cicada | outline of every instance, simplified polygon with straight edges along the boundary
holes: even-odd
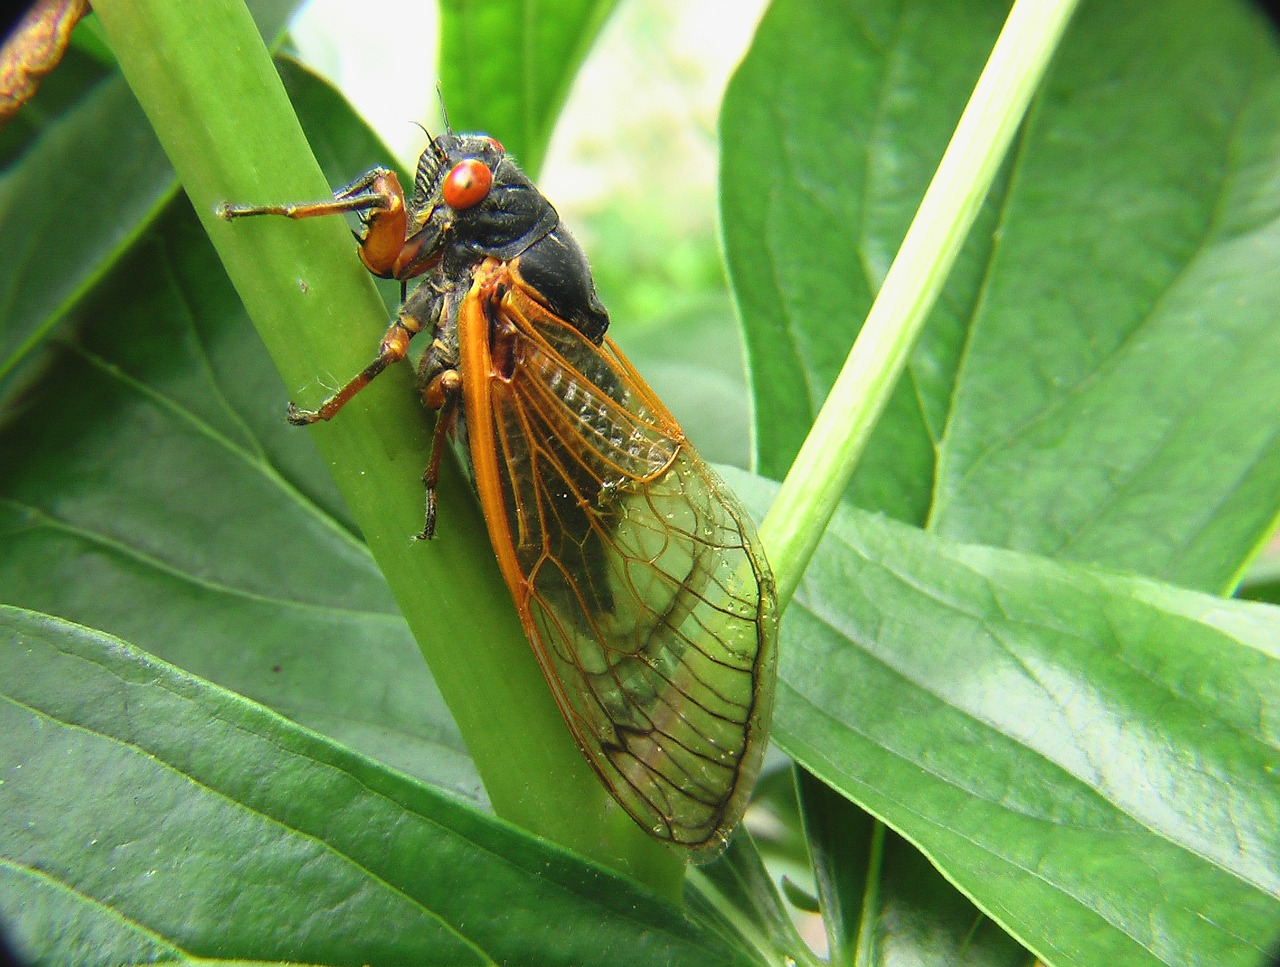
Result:
[[[689,444],[676,420],[606,334],[609,323],[583,252],[546,199],[495,138],[445,131],[421,153],[411,196],[391,169],[374,168],[321,203],[220,207],[223,218],[268,214],[299,218],[348,212],[359,215],[358,254],[372,274],[401,282],[402,303],[371,364],[313,410],[289,406],[288,420],[298,426],[329,419],[386,367],[405,358],[414,335],[431,334],[416,366],[422,399],[439,414],[426,474],[426,538],[436,529],[435,485],[442,452],[452,439],[470,471],[498,563],[540,667],[578,747],[620,806],[651,835],[705,856],[717,853],[744,812],[765,748],[775,683],[777,608],[774,582],[750,518],[734,495]]]

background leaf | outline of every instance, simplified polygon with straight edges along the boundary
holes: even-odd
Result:
[[[849,510],[838,513],[787,615],[774,740],[817,776],[871,811],[918,846],[971,898],[1047,962],[1056,965],[1203,965],[1253,967],[1263,958],[1280,918],[1280,740],[1272,725],[1280,708],[1280,615],[1272,606],[1223,600],[1154,582],[988,547],[956,544],[881,517]],[[769,499],[753,479],[734,473],[730,484],[759,507]]]
[[[745,964],[751,961],[719,938],[685,923],[677,910],[630,884],[298,727],[239,697],[184,674],[115,639],[45,616],[3,608],[0,619],[0,726],[7,739],[0,756],[5,822],[0,825],[0,914],[15,930],[19,949],[42,962],[81,962],[85,942],[103,964],[195,956],[336,964]],[[87,773],[100,779],[90,790],[82,780]]]
[[[916,848],[804,769],[796,768],[803,809],[833,964],[863,967],[931,967],[940,963],[968,967],[1034,967],[1036,958],[980,911],[938,872]]]
[[[531,175],[539,172],[554,124],[579,67],[617,0],[560,0],[553,4],[530,0],[440,0],[441,20],[440,84],[454,130],[493,133]]]
[[[1217,592],[1229,589],[1275,523],[1280,493],[1277,397],[1272,388],[1280,281],[1273,258],[1277,204],[1277,58],[1271,29],[1247,5],[1181,1],[1154,10],[1134,4],[1083,4],[1002,178],[997,183],[850,488],[849,501],[952,536],[1142,572]],[[914,211],[1007,9],[1007,3],[779,2],[774,3],[725,99],[722,198],[727,254],[750,351],[761,468],[781,476],[826,392]],[[859,722],[871,740],[895,743],[897,721]],[[929,662],[952,668],[945,636]],[[794,616],[785,624],[784,654],[798,633]],[[841,789],[885,816],[858,787]],[[951,877],[963,873],[929,850]],[[861,698],[884,708],[885,691]],[[842,582],[823,589],[842,601]]]
[[[776,0],[763,18],[751,49],[726,92],[722,114],[721,204],[728,270],[742,317],[756,407],[756,452],[760,472],[779,479],[785,475],[855,336],[939,159],[1008,9],[1005,0],[959,4]],[[933,318],[859,468],[850,492],[856,502],[923,525],[929,511],[936,444],[947,419],[946,401],[965,336],[965,319],[980,281],[995,212],[984,209]]]
[[[1032,110],[1005,180],[993,193],[850,492],[852,501],[954,537],[1137,571],[1213,592],[1227,590],[1273,526],[1280,508],[1280,403],[1270,362],[1280,351],[1280,271],[1274,259],[1280,212],[1280,61],[1271,29],[1248,4],[1179,0],[1163,5],[1086,3],[1081,7]],[[723,195],[726,245],[752,357],[762,468],[776,476],[785,467],[848,346],[932,171],[1008,4],[1000,0],[959,5],[782,1],[773,5],[725,101]]]
[[[4,602],[56,614],[106,631],[422,778],[483,802],[479,779],[403,619],[306,433],[287,426],[281,416],[288,393],[264,352],[206,237],[184,201],[180,201],[74,313],[80,336],[60,342],[56,359],[0,433],[5,451],[23,456],[0,467],[0,516],[7,552],[0,557]],[[287,63],[281,66],[335,184],[370,164],[377,147],[334,92],[313,76]]]
[[[73,47],[68,59],[42,86],[35,99],[23,109],[5,136],[13,161],[0,177],[0,290],[4,295],[0,324],[0,390],[18,367],[137,238],[178,189],[176,178],[149,124],[120,74]],[[255,0],[248,5],[263,36],[270,39],[280,34],[298,0]],[[96,27],[91,17],[76,28],[77,41]],[[56,259],[39,243],[56,238]],[[23,136],[28,144],[14,143]]]

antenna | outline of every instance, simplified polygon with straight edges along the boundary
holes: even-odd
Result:
[[[450,124],[443,94],[442,86],[438,80],[436,87],[437,95],[440,104],[441,112],[446,133],[452,138],[454,134]]]

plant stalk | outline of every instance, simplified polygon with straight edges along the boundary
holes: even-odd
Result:
[[[338,419],[310,430],[425,656],[500,816],[637,879],[678,903],[685,861],[637,827],[613,802],[579,753],[542,678],[488,547],[484,525],[470,489],[451,466],[442,475],[439,500],[446,515],[432,544],[410,540],[423,524],[422,472],[429,452],[429,427],[405,366],[392,368],[344,408]],[[353,252],[348,226],[341,217],[293,221],[260,217],[229,224],[215,217],[215,206],[224,201],[255,204],[325,198],[330,192],[243,0],[209,0],[187,5],[165,0],[96,0],[93,4],[119,61],[290,392],[305,405],[325,393],[319,379],[342,379],[366,366],[388,321],[375,287]]]

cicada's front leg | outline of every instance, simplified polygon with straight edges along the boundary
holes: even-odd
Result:
[[[389,169],[377,166],[334,193],[332,198],[321,201],[254,206],[223,203],[217,207],[216,214],[224,220],[261,215],[275,215],[297,219],[352,212],[359,214],[362,225],[361,232],[357,234],[360,258],[371,273],[383,278],[396,278],[401,251],[405,248],[408,219],[405,198],[397,174]]]
[[[380,167],[372,169],[336,192],[330,200],[260,206],[222,204],[217,209],[218,216],[226,220],[259,215],[276,215],[296,219],[357,212],[361,222],[361,231],[357,233],[359,257],[372,273],[385,278],[400,278],[402,255],[409,246],[405,242],[408,221],[404,194],[395,171]],[[406,302],[397,318],[384,334],[378,354],[370,364],[314,410],[302,410],[290,402],[286,417],[294,425],[307,425],[321,420],[330,420],[349,400],[388,366],[405,358],[411,339],[432,317],[415,310],[414,300]],[[431,306],[417,306],[430,314]]]

